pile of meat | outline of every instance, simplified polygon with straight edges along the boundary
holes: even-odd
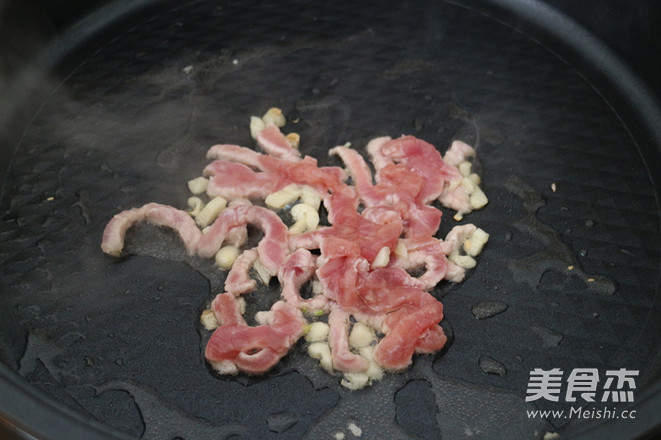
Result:
[[[384,371],[400,371],[411,364],[414,353],[436,353],[447,341],[439,322],[443,317],[443,305],[429,292],[443,279],[459,283],[488,239],[488,234],[471,224],[455,226],[443,240],[435,238],[443,213],[431,204],[436,201],[457,211],[456,219],[487,204],[478,176],[470,171],[474,148],[455,140],[443,157],[432,144],[411,136],[375,138],[366,147],[375,171],[374,175],[362,156],[348,145],[332,148],[329,154],[338,156],[346,167],[320,167],[314,158],[300,155],[298,134],[281,132],[285,122],[281,110],[271,109],[262,117],[251,117],[250,130],[263,153],[233,144],[215,145],[208,150],[207,159],[212,159],[201,176],[190,181],[189,211],[154,203],[115,214],[103,233],[102,250],[109,255],[119,256],[122,252],[126,230],[141,220],[176,230],[189,254],[214,259],[220,268],[228,270],[223,293],[218,293],[202,316],[203,325],[213,331],[205,350],[206,359],[220,374],[262,374],[274,366],[302,336],[307,340],[307,350],[327,371],[343,373],[342,385],[358,389],[380,378]],[[255,290],[258,282],[268,283],[272,276],[280,282],[281,299],[254,317],[259,326],[249,326],[244,318],[245,294]],[[249,224],[263,231],[263,236],[255,248],[247,248]],[[303,286],[310,287],[311,295],[300,293]],[[327,215],[318,215],[322,204]]]

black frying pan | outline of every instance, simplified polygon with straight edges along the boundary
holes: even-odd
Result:
[[[362,438],[539,438],[549,431],[560,431],[564,437],[637,437],[659,424],[659,203],[660,118],[656,102],[636,78],[604,46],[564,16],[535,2],[503,1],[470,2],[385,2],[361,4],[290,2],[215,1],[114,3],[90,16],[17,78],[2,125],[3,178],[1,235],[0,358],[2,419],[40,438],[331,438],[339,432],[352,439],[351,422],[361,429]],[[183,207],[188,193],[183,183],[201,173],[206,147],[221,141],[251,145],[246,118],[273,105],[283,108],[303,141],[302,151],[328,163],[327,148],[350,141],[358,147],[374,136],[414,134],[443,148],[457,137],[477,146],[490,205],[466,218],[491,233],[491,240],[470,277],[460,285],[441,284],[434,292],[445,303],[445,327],[453,342],[438,355],[417,357],[412,368],[356,393],[346,390],[305,356],[300,345],[265,377],[218,377],[208,370],[201,353],[207,336],[198,323],[199,314],[225,280],[208,262],[188,258],[172,233],[148,226],[133,228],[127,244],[132,256],[117,260],[102,255],[99,245],[104,224],[119,210],[154,201]],[[565,399],[525,401],[531,370],[594,368],[601,374],[617,369],[637,370],[635,401],[612,405],[619,411],[636,411],[636,420],[527,416],[531,410],[571,410],[575,405]],[[505,312],[477,320],[485,301],[507,304]],[[455,223],[446,212],[441,235]]]

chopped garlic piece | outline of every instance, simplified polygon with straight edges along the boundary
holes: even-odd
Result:
[[[352,390],[356,390],[364,388],[369,382],[369,376],[365,373],[359,373],[345,372],[344,377],[341,381],[341,385],[347,388]]]
[[[239,308],[239,312],[241,315],[245,314],[246,308],[246,302],[244,297],[238,297],[237,300],[236,299]]]
[[[330,329],[329,325],[323,322],[317,321],[309,325],[304,339],[308,342],[318,342],[326,340],[328,336]]]
[[[213,199],[206,204],[198,214],[195,220],[198,225],[203,228],[208,226],[213,223],[222,211],[227,205],[227,201],[222,197],[218,196]]]
[[[322,199],[318,192],[312,187],[307,185],[302,185],[301,190],[300,197],[302,202],[313,207],[317,210],[319,210],[321,203]]]
[[[270,283],[271,275],[269,272],[258,259],[253,263],[253,268],[256,272],[259,278],[262,282],[263,284],[267,285]]]
[[[312,292],[316,295],[323,293],[323,287],[322,283],[318,280],[315,280],[311,282],[312,288]]]
[[[361,322],[358,322],[354,324],[349,337],[349,342],[352,347],[357,348],[365,347],[370,345],[374,341],[376,337],[373,329]]]
[[[216,253],[215,258],[216,265],[225,270],[229,270],[233,265],[235,261],[238,257],[240,253],[239,247],[229,245],[223,247]]]
[[[362,434],[362,429],[355,424],[355,423],[352,422],[347,425],[348,428],[352,433],[355,437],[360,437]]]
[[[273,107],[268,110],[261,118],[265,125],[271,122],[278,127],[281,128],[286,124],[286,120],[284,114],[280,108]]]
[[[294,148],[299,148],[300,144],[300,135],[297,133],[291,132],[293,133],[290,133],[285,136],[286,138],[289,142],[293,149]]]
[[[294,235],[313,230],[318,226],[320,220],[318,212],[312,206],[302,203],[293,206],[290,212],[291,215],[296,222],[289,228],[289,234]]]
[[[474,173],[473,173],[468,176],[469,180],[470,178],[476,185],[480,185],[481,183],[481,178],[478,174]]]
[[[476,260],[472,256],[468,255],[461,255],[457,252],[452,252],[448,258],[452,262],[461,267],[467,269],[473,269],[476,265]]]
[[[475,191],[470,194],[470,204],[472,209],[480,209],[484,207],[488,203],[488,199],[484,193],[480,188],[476,186]]]
[[[189,213],[192,217],[196,217],[202,209],[204,206],[204,202],[198,197],[190,197],[187,201],[187,205],[191,208],[189,212]]]
[[[365,372],[372,381],[377,381],[382,379],[384,375],[384,371],[379,365],[374,362],[370,362],[369,366],[367,371]]]
[[[187,182],[188,188],[191,193],[197,195],[204,193],[207,189],[209,183],[209,179],[200,176]]]
[[[461,181],[461,185],[464,190],[468,195],[472,194],[478,189],[473,180],[467,177],[463,177]]]
[[[312,342],[308,347],[308,352],[309,356],[320,361],[320,366],[329,372],[333,372],[331,352],[328,344],[324,342]]]
[[[467,177],[470,175],[471,168],[472,166],[470,162],[468,161],[463,161],[459,163],[457,167],[459,171],[462,176]]]
[[[375,347],[374,345],[369,345],[358,348],[358,350],[359,354],[366,359],[371,362],[372,362],[373,358],[373,355]]]
[[[268,195],[265,200],[265,204],[270,208],[276,210],[283,209],[287,205],[297,200],[300,196],[302,191],[298,184],[293,183],[273,193]]]
[[[227,360],[222,360],[220,361],[211,361],[209,362],[213,369],[221,374],[226,375],[234,375],[239,373],[239,370],[233,361]]]
[[[390,250],[387,246],[383,246],[377,254],[371,266],[372,269],[379,268],[383,268],[387,266],[389,262],[390,258]]]
[[[461,184],[463,179],[455,179],[450,181],[448,186],[447,189],[449,191],[453,190],[460,186]]]
[[[260,118],[255,116],[251,116],[250,119],[250,133],[252,138],[256,140],[260,132],[266,128],[266,123]]]
[[[200,320],[206,330],[213,330],[219,326],[219,324],[216,318],[214,312],[209,309],[205,309],[201,315]]]
[[[237,198],[230,200],[228,204],[229,207],[240,206],[249,206],[253,205],[251,201],[249,199],[245,198]]]
[[[484,246],[488,241],[490,235],[478,227],[469,238],[464,241],[463,246],[464,250],[466,254],[473,257],[479,254],[482,250]]]
[[[402,240],[398,240],[397,246],[395,247],[394,252],[395,255],[402,258],[408,258],[408,250],[407,250],[405,242]]]

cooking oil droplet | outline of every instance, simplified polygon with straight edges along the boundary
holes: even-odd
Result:
[[[516,223],[518,229],[535,238],[544,245],[544,249],[522,258],[509,261],[508,266],[515,280],[528,285],[534,289],[565,290],[570,284],[573,276],[577,277],[582,280],[589,292],[605,295],[612,295],[617,290],[614,282],[605,276],[591,275],[586,274],[579,266],[577,258],[564,242],[560,233],[537,219],[536,215],[539,209],[547,204],[540,194],[516,176],[510,176],[505,183],[506,188],[521,199],[527,215]],[[553,271],[560,279],[554,279],[549,283],[549,278],[545,279],[543,275]],[[583,249],[579,252],[582,257],[587,256],[587,250]],[[569,235],[572,231],[568,229],[564,232]]]
[[[590,219],[589,219],[585,221],[585,226],[588,227],[593,227],[595,224],[594,220]]]
[[[496,375],[502,377],[506,375],[507,371],[506,367],[500,362],[489,356],[484,355],[479,358],[478,364],[481,369],[484,373]]]
[[[473,305],[471,308],[471,311],[474,316],[479,319],[486,319],[494,316],[503,312],[508,309],[508,304],[503,302],[491,301],[483,301]]]
[[[564,336],[564,335],[560,333],[541,326],[534,326],[530,329],[542,339],[542,343],[543,347],[557,347],[560,343]]]
[[[583,280],[586,284],[588,290],[594,293],[605,295],[613,295],[616,290],[616,286],[614,281],[604,276],[596,275],[583,275]]]
[[[287,411],[282,412],[274,413],[267,416],[267,422],[269,431],[280,433],[284,432],[293,426],[298,422],[298,417],[293,412]]]

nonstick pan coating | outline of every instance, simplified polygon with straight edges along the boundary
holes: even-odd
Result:
[[[266,2],[238,1],[149,2],[127,9],[103,9],[115,19],[95,22],[53,48],[16,92],[21,96],[2,129],[4,182],[0,231],[2,285],[0,312],[3,391],[60,422],[31,429],[54,438],[82,428],[91,437],[189,438],[332,438],[337,432],[353,439],[352,422],[365,438],[537,438],[559,429],[565,436],[615,433],[634,437],[658,422],[644,402],[654,402],[659,372],[659,260],[658,139],[651,127],[653,100],[634,107],[625,77],[620,86],[591,59],[572,62],[581,51],[507,9],[483,8],[490,17],[446,2]],[[127,241],[131,256],[115,260],[102,254],[99,245],[105,223],[118,211],[153,201],[185,208],[187,181],[199,175],[206,162],[205,149],[218,142],[251,145],[247,117],[280,106],[302,139],[301,151],[333,165],[326,150],[349,141],[360,150],[372,136],[414,134],[443,149],[458,137],[476,146],[489,206],[465,218],[492,234],[469,279],[458,285],[441,284],[434,292],[445,305],[444,325],[453,342],[438,355],[416,357],[412,368],[356,393],[340,387],[338,378],[327,375],[298,347],[265,377],[218,377],[207,368],[202,355],[206,335],[199,323],[199,314],[222,287],[225,276],[206,261],[188,258],[175,236],[149,225],[133,228]],[[527,409],[570,409],[570,402],[524,401],[530,373],[534,368],[638,370],[636,401],[620,408],[641,407],[639,420],[574,420],[528,416]],[[488,302],[506,304],[506,311],[484,319],[475,318]],[[446,211],[440,236],[456,223]],[[20,422],[20,408],[9,419]]]

